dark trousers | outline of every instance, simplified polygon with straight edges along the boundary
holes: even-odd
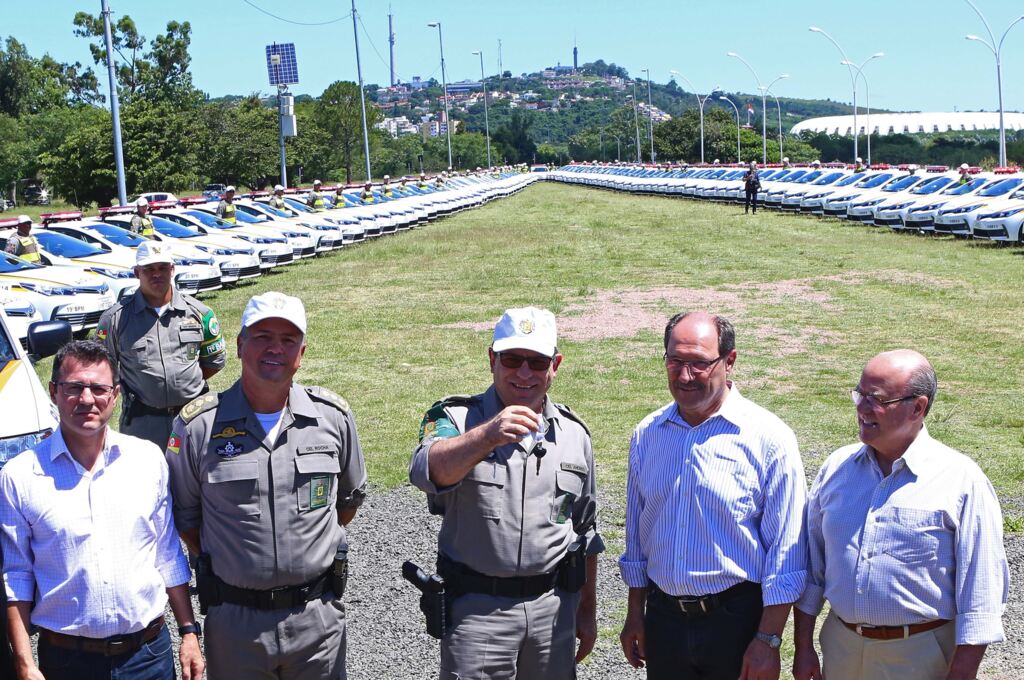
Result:
[[[762,610],[762,596],[759,588],[724,602],[716,609],[707,615],[689,615],[682,613],[677,604],[652,587],[648,595],[645,619],[647,679],[654,680],[736,680],[740,675],[743,655],[758,629]]]
[[[175,680],[175,671],[169,632],[166,625],[156,637],[132,653],[108,657],[101,654],[82,652],[53,646],[41,639],[38,646],[39,668],[47,680]]]
[[[757,205],[757,189],[746,188],[745,191],[745,214],[752,206],[754,214],[756,213]]]

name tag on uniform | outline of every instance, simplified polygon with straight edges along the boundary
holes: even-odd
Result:
[[[312,479],[310,486],[310,508],[314,509],[326,506],[330,495],[330,477],[326,476],[317,476]]]
[[[192,320],[190,321],[185,321],[181,323],[180,328],[182,330],[196,330],[201,331],[203,326],[197,321]]]
[[[588,468],[584,465],[568,462],[562,462],[559,467],[563,470],[569,471],[585,475],[589,472]]]
[[[333,454],[335,450],[334,446],[330,444],[318,444],[314,445],[298,447],[296,452],[300,455],[318,453],[324,453]]]

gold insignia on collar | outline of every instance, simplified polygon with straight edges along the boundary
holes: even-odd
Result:
[[[248,435],[246,431],[240,431],[231,426],[226,427],[219,433],[212,435],[211,439],[224,438],[240,437]]]

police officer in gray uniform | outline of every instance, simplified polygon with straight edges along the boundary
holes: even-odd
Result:
[[[550,400],[547,394],[563,357],[557,350],[555,318],[550,311],[530,307],[508,310],[496,326],[489,356],[494,383],[485,393],[470,397],[450,397],[435,404],[423,419],[420,442],[410,464],[410,481],[427,494],[430,511],[443,516],[438,549],[438,568],[451,599],[448,631],[441,640],[441,680],[480,678],[567,680],[575,677],[575,664],[590,652],[596,639],[596,594],[597,555],[605,546],[592,521],[579,526],[575,519],[582,507],[593,510],[596,493],[594,462],[589,432],[580,419],[566,407]],[[576,565],[585,576],[571,577]]]
[[[366,472],[353,416],[345,400],[325,389],[292,382],[305,350],[306,316],[301,300],[274,291],[253,297],[244,310],[237,344],[242,377],[224,393],[204,395],[183,408],[165,450],[170,472],[175,521],[183,540],[197,559],[196,575],[201,606],[207,608],[205,647],[210,680],[345,679],[346,624],[342,598],[347,570],[347,545],[345,529],[365,495]]]
[[[137,248],[135,273],[141,285],[131,297],[105,311],[98,322],[97,339],[104,342],[119,363],[124,400],[120,417],[119,431],[154,442],[159,447],[166,445],[173,419],[184,405],[207,390],[207,380],[223,368],[226,361],[225,345],[215,313],[196,299],[175,289],[173,256],[169,245],[148,240]]]

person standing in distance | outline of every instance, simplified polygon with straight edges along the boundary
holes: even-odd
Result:
[[[189,592],[190,571],[174,528],[168,491],[168,469],[158,446],[108,428],[119,392],[115,359],[101,343],[86,339],[64,345],[54,359],[49,392],[59,415],[59,427],[50,437],[8,462],[0,473],[0,541],[4,557],[3,575],[8,603],[6,611],[18,680],[96,680],[102,678],[129,680],[175,680],[171,640],[165,625],[165,606],[169,603],[179,626],[181,675],[187,680],[201,680],[204,667]],[[30,637],[32,627],[39,628],[38,668],[34,662]]]
[[[32,221],[28,215],[20,215],[17,220],[16,232],[9,237],[6,244],[6,252],[38,265],[41,259],[39,245],[37,239],[31,235]]]
[[[761,187],[756,161],[751,161],[748,169],[743,178],[745,191],[745,200],[744,209],[745,215],[751,207],[753,212],[756,215],[757,205],[757,195]]]
[[[222,200],[218,204],[216,211],[217,217],[231,224],[236,224],[236,207],[234,204],[235,190],[235,186],[229,186],[225,188]]]
[[[150,240],[154,237],[154,229],[153,220],[147,215],[149,204],[147,198],[141,197],[136,202],[137,213],[132,216],[130,223],[130,231]]]
[[[568,407],[552,402],[548,394],[563,357],[558,351],[555,317],[547,310],[531,307],[507,310],[498,323],[488,352],[493,383],[484,393],[469,397],[450,397],[434,404],[422,420],[420,440],[410,464],[410,481],[427,494],[431,512],[443,516],[438,542],[438,568],[451,598],[451,626],[442,639],[440,680],[487,678],[563,680],[575,679],[575,665],[589,654],[596,640],[596,592],[597,556],[605,547],[593,521],[585,521],[580,514],[596,513],[595,467],[588,429]],[[572,577],[574,567],[586,576]]]
[[[627,617],[620,637],[626,659],[635,669],[646,665],[649,680],[775,680],[779,679],[781,637],[792,603],[802,594],[806,579],[806,544],[802,529],[806,484],[795,433],[774,414],[742,397],[730,378],[737,357],[734,326],[722,316],[694,312],[677,314],[668,321],[664,335],[666,374],[673,401],[646,417],[635,429],[630,444],[627,484],[626,549],[619,562],[623,580],[629,588]]]
[[[171,431],[171,422],[185,404],[208,390],[207,380],[221,370],[226,362],[225,346],[216,314],[203,303],[175,289],[173,256],[169,244],[148,240],[137,248],[135,273],[141,285],[126,301],[117,303],[102,314],[97,327],[97,339],[104,343],[118,362],[125,399],[122,407],[119,428],[121,432],[145,439],[159,446],[164,446]]]
[[[188,404],[175,422],[165,453],[170,468],[174,515],[181,537],[197,559],[197,586],[202,606],[208,607],[206,647],[210,680],[345,680],[346,618],[342,599],[347,571],[346,525],[352,520],[365,495],[366,473],[354,419],[347,402],[329,390],[293,382],[306,348],[306,315],[301,299],[270,291],[250,299],[243,312],[237,350],[242,367],[240,379],[221,394],[207,394]]]
[[[269,201],[270,206],[278,210],[287,210],[288,208],[286,203],[283,198],[284,192],[284,187],[279,184],[274,187],[273,194]]]
[[[926,358],[916,351],[901,349],[878,354],[867,363],[851,396],[855,405],[860,442],[840,448],[825,461],[812,488],[807,507],[807,527],[810,562],[809,582],[794,614],[796,651],[792,673],[797,680],[873,680],[880,677],[907,680],[967,680],[975,678],[987,646],[1005,639],[1001,618],[1007,601],[1009,576],[1002,536],[1003,523],[998,500],[988,478],[972,460],[932,438],[924,423],[937,391],[936,373]],[[825,663],[822,670],[813,642],[815,622],[826,598],[832,607],[819,635]]]

